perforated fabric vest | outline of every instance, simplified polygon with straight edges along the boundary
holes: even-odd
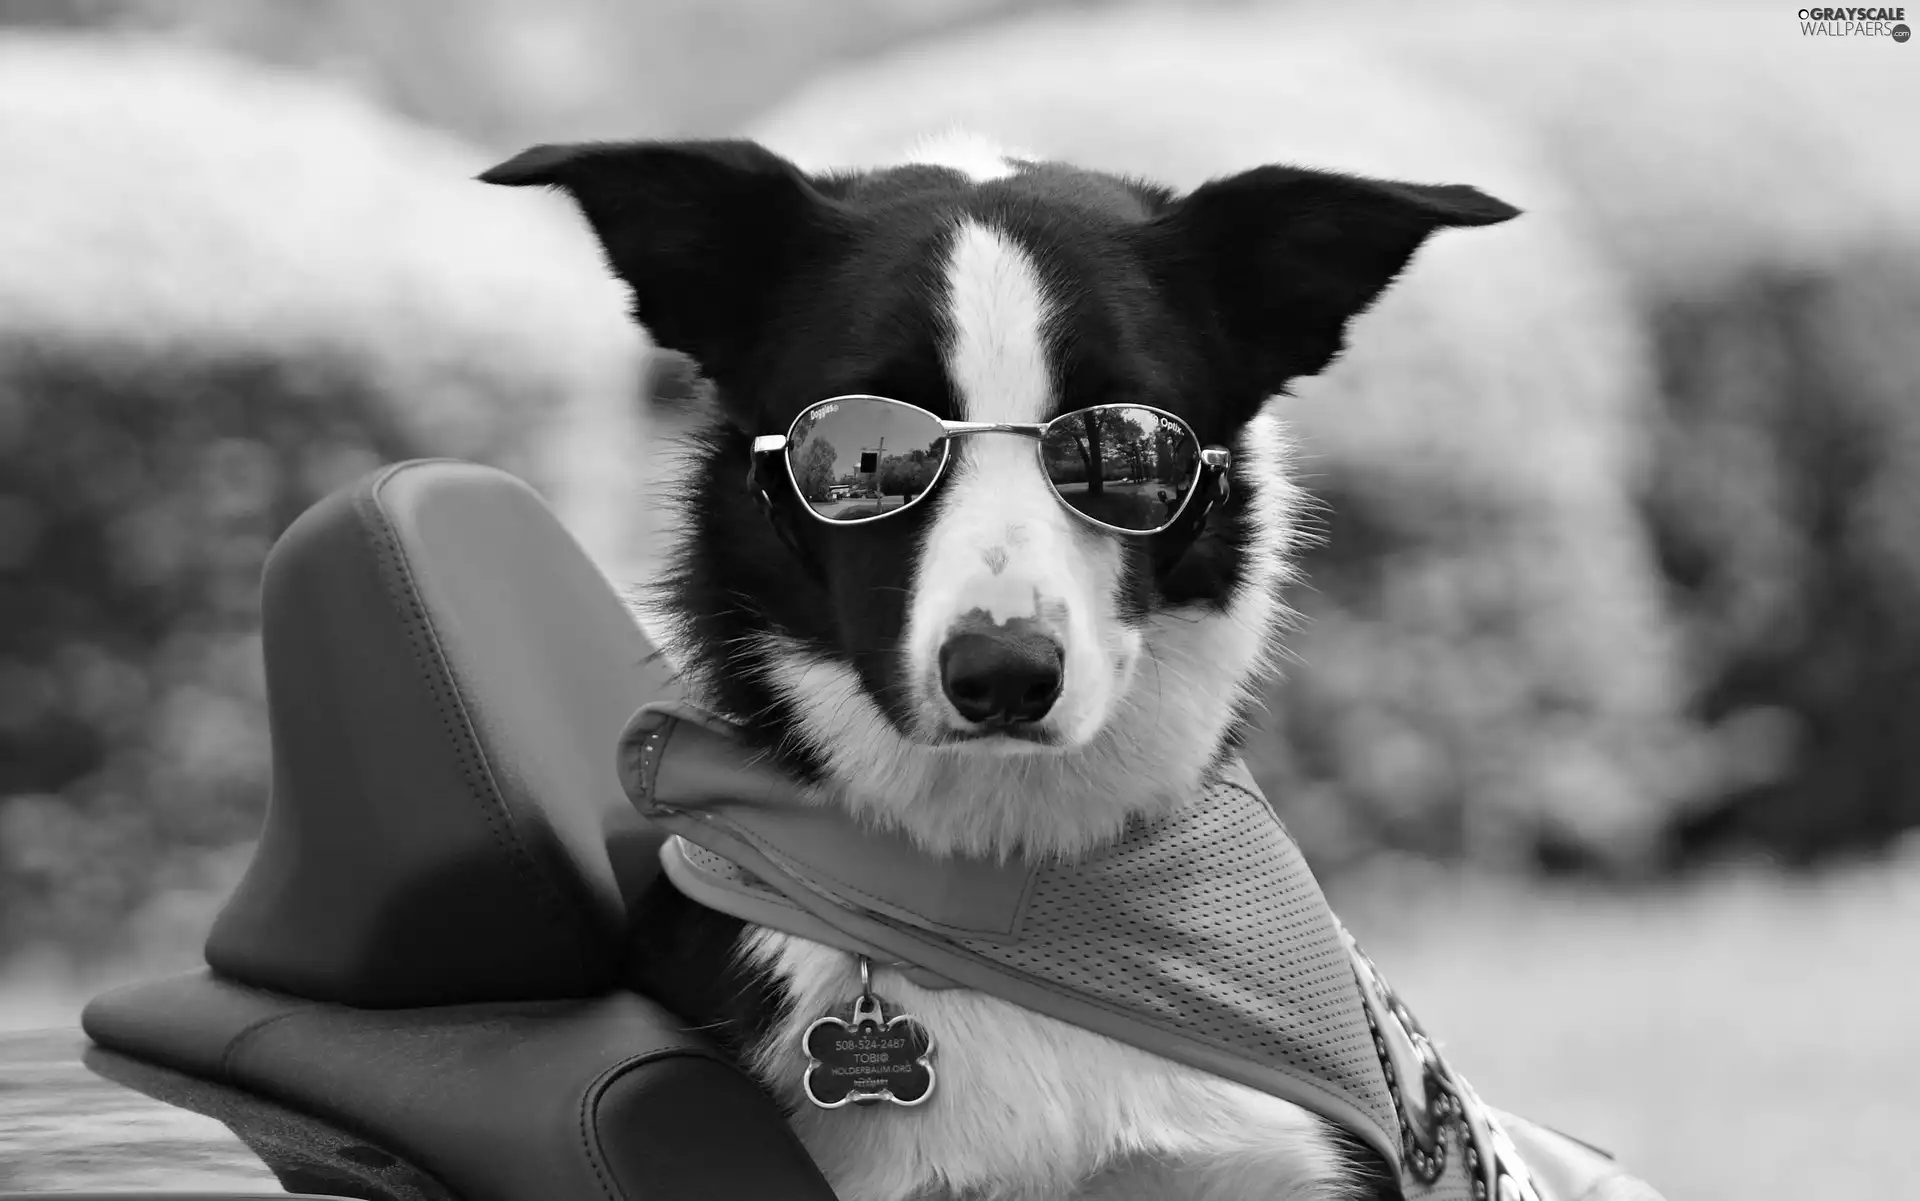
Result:
[[[1335,917],[1295,845],[1238,760],[1214,775],[1195,802],[1157,820],[1137,822],[1116,842],[1072,863],[1039,864],[928,856],[899,834],[871,829],[836,808],[810,803],[791,780],[744,749],[730,725],[688,706],[658,704],[636,714],[622,743],[622,780],[641,811],[674,835],[661,851],[666,872],[679,890],[708,907],[894,966],[925,986],[971,988],[1293,1102],[1345,1128],[1387,1159],[1409,1201],[1659,1201],[1658,1195],[1588,1146],[1486,1107],[1444,1058]]]

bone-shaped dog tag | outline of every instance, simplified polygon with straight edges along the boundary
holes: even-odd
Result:
[[[850,1020],[828,1014],[811,1023],[803,1036],[802,1049],[809,1059],[802,1086],[810,1102],[824,1109],[836,1109],[850,1104],[870,1105],[885,1101],[902,1106],[916,1106],[930,1098],[935,1082],[932,1036],[925,1026],[909,1014],[886,1018],[879,1000],[871,991],[869,960],[860,957],[862,991],[853,1003]]]

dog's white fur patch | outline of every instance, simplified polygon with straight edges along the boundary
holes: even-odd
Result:
[[[925,1105],[906,1111],[884,1106],[823,1111],[806,1102],[800,1086],[806,1063],[800,1048],[805,1027],[821,1014],[844,1011],[860,987],[852,956],[773,931],[758,930],[746,949],[749,962],[778,976],[789,990],[790,1005],[753,1058],[752,1069],[792,1109],[794,1129],[842,1201],[895,1201],[967,1198],[971,1201],[1147,1201],[1317,1201],[1342,1195],[1342,1166],[1314,1120],[1296,1106],[972,991],[923,989],[889,970],[875,972],[874,987],[893,1013],[912,1013],[935,1032],[937,1087]]]
[[[1078,519],[1059,502],[1043,476],[1035,439],[1018,434],[982,433],[953,439],[947,479],[934,502],[935,514],[915,568],[901,655],[924,737],[969,725],[945,698],[939,676],[938,651],[963,620],[980,613],[993,623],[1028,618],[1062,645],[1063,692],[1037,729],[1070,745],[1084,745],[1104,724],[1139,659],[1141,637],[1121,624],[1116,601],[1123,565],[1118,542]],[[1045,333],[1054,316],[1040,273],[1023,248],[988,226],[966,220],[955,231],[947,266],[947,370],[960,398],[962,420],[1030,424],[1045,421],[1052,406],[1055,376],[1048,359]],[[1054,753],[1016,740],[992,740],[972,751]]]

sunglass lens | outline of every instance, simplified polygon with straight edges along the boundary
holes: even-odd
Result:
[[[789,434],[787,457],[796,489],[813,512],[830,521],[850,522],[889,514],[916,502],[935,481],[946,452],[945,431],[934,416],[904,403],[857,397],[826,401],[806,411]]]
[[[1051,481],[1065,503],[1094,520],[1128,531],[1151,532],[1173,521],[1197,475],[1200,447],[1194,435],[1182,424],[1150,409],[1119,405],[1093,408],[1060,416],[1048,428],[1042,443],[1043,459]]]

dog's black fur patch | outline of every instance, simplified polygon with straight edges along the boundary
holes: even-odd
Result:
[[[786,999],[778,980],[744,967],[735,951],[747,926],[741,920],[697,904],[679,892],[663,873],[637,900],[629,930],[629,945],[622,981],[627,987],[660,1003],[738,1060],[771,1030]]]

